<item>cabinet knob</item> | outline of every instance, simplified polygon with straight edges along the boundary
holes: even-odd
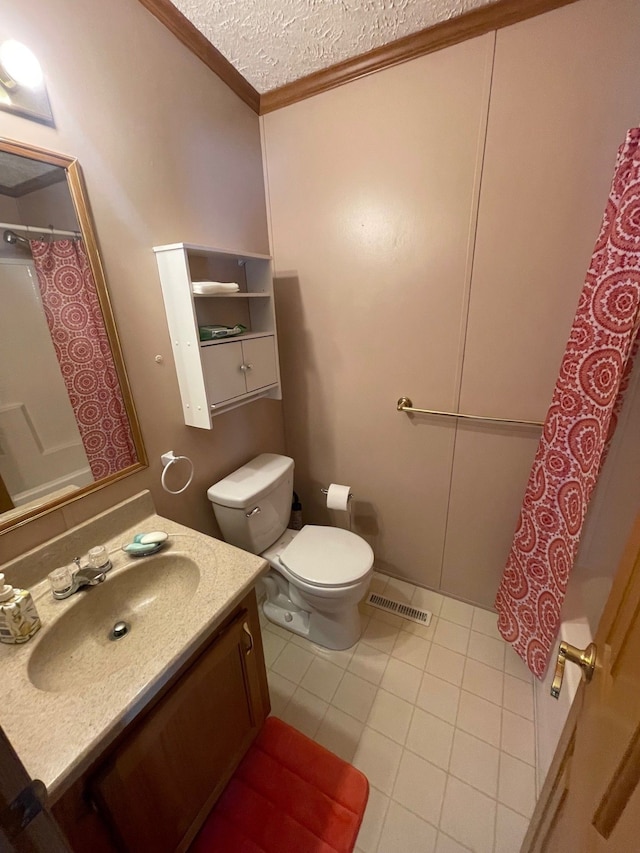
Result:
[[[253,368],[253,364],[249,363],[243,363],[240,367],[241,370],[246,372],[247,371],[252,369]]]

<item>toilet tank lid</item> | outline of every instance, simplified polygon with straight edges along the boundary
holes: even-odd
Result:
[[[294,460],[289,457],[277,454],[265,453],[258,456],[209,488],[207,494],[210,501],[215,504],[232,508],[242,508],[258,500],[268,492],[282,479],[293,471]]]

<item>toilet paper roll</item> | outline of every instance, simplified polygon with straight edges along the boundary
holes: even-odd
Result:
[[[350,486],[331,483],[329,486],[327,492],[327,506],[329,509],[347,511],[351,492]]]

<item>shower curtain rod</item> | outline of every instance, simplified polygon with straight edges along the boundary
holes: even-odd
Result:
[[[75,231],[71,231],[55,229],[49,226],[38,227],[38,226],[25,225],[0,222],[0,228],[39,234],[40,235],[49,235],[74,237],[79,238],[81,234],[80,230]]]

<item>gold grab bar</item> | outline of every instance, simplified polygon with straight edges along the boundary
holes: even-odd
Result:
[[[541,428],[544,422],[506,419],[440,411],[413,407],[411,399],[407,397],[401,397],[397,402],[397,410],[401,412],[417,413],[452,418],[479,421],[490,422],[523,426],[537,427]]]

